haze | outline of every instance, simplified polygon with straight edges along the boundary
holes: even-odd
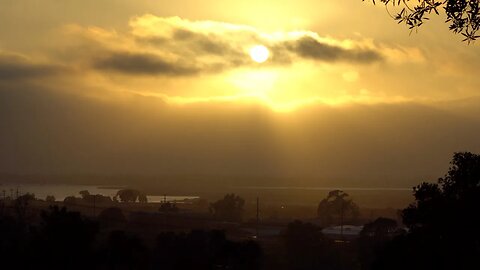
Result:
[[[445,172],[453,152],[463,151],[480,152],[480,95],[479,90],[480,48],[460,42],[461,38],[450,33],[441,18],[434,18],[415,34],[397,25],[382,8],[358,1],[201,1],[106,1],[2,0],[0,12],[0,173],[21,175],[168,175],[173,178],[191,175],[229,179],[229,185],[250,185],[253,178],[256,185],[386,187],[409,187],[423,180],[434,180]],[[252,61],[248,50],[259,45],[269,48],[269,57],[263,64]]]

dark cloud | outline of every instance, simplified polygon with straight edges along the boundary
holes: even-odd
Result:
[[[221,23],[210,22],[206,25],[201,23],[186,21],[179,23],[177,18],[157,18],[158,32],[154,28],[141,35],[133,35],[135,43],[138,47],[127,53],[112,51],[108,46],[104,49],[111,53],[106,57],[97,59],[94,66],[98,69],[115,71],[135,75],[163,75],[184,76],[195,75],[199,73],[218,73],[230,69],[255,65],[249,56],[248,49],[255,44],[262,44],[268,47],[271,53],[269,61],[264,65],[285,66],[297,61],[307,59],[316,61],[331,62],[342,61],[356,63],[369,63],[382,60],[382,55],[374,49],[362,48],[360,43],[350,50],[341,46],[328,44],[312,36],[310,32],[305,32],[300,36],[287,34],[283,37],[276,37],[267,33],[260,33],[249,27],[235,26],[227,27]],[[170,62],[157,56],[164,55],[175,55],[179,62]],[[158,54],[145,54],[145,46]],[[219,29],[223,31],[215,31],[211,29]]]
[[[221,40],[221,38],[215,35],[209,34],[198,33],[191,31],[183,29],[178,29],[173,33],[172,41],[176,43],[181,42],[187,42],[191,44],[191,49],[198,53],[198,52],[206,54],[217,55],[228,57],[241,55],[241,53],[233,48],[226,42]]]
[[[382,56],[377,52],[367,49],[347,49],[340,47],[319,42],[319,41],[311,37],[303,37],[292,44],[290,43],[287,48],[301,57],[314,60],[331,62],[340,61],[345,61],[363,63],[369,63],[382,60]]]
[[[305,36],[294,41],[282,41],[270,42],[269,49],[272,51],[270,63],[274,65],[285,65],[292,62],[292,53],[302,58],[329,62],[342,61],[362,63],[369,63],[382,60],[381,54],[371,49],[347,49],[337,46],[323,43],[312,37]],[[173,34],[170,42],[174,44],[182,44],[179,46],[185,46],[198,55],[203,55],[207,54],[212,55],[222,56],[229,67],[235,67],[249,64],[249,62],[244,60],[249,56],[240,48],[235,48],[233,44],[229,44],[220,37],[215,35],[199,33],[185,29],[176,29]],[[257,36],[253,35],[251,39],[258,43],[269,43],[263,41]]]
[[[52,65],[44,64],[39,64],[28,61],[27,59],[20,56],[14,55],[5,55],[0,54],[0,81],[10,81],[23,80],[41,77],[51,75],[60,71],[60,68]]]
[[[95,60],[94,65],[97,69],[114,71],[127,74],[136,75],[171,75],[175,76],[192,75],[198,73],[199,69],[194,67],[178,63],[175,63],[164,60],[157,55],[125,52],[117,52],[111,54],[106,57]]]

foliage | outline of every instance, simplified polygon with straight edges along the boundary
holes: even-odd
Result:
[[[134,235],[130,235],[123,231],[111,231],[107,240],[106,247],[104,248],[101,261],[110,269],[149,269],[148,264],[148,250],[141,239]]]
[[[83,202],[86,203],[91,204],[95,203],[96,204],[108,204],[112,203],[112,199],[108,196],[105,196],[100,194],[96,194],[94,195],[87,195],[87,196],[83,198]]]
[[[454,34],[461,33],[464,37],[464,41],[470,42],[475,40],[480,36],[476,34],[480,27],[480,1],[476,0],[419,0],[415,1],[405,0],[380,0],[380,2],[388,6],[389,4],[393,6],[403,6],[400,12],[393,17],[399,23],[403,23],[411,29],[421,26],[425,21],[429,19],[428,17],[432,12],[439,15],[439,8],[443,6],[446,16],[446,22],[449,23],[449,28]],[[375,0],[371,1],[375,4]]]
[[[202,231],[193,231],[187,234],[183,233],[177,234],[170,232],[160,234],[157,239],[157,244],[155,268],[170,270],[177,269],[196,269],[200,270],[219,269],[238,269],[253,270],[260,269],[262,258],[262,252],[259,245],[255,242],[251,241],[235,242],[227,240],[224,231],[212,231],[208,232]]]
[[[212,269],[255,270],[260,269],[263,256],[262,251],[258,243],[251,241],[242,241],[236,242],[227,240],[224,231],[193,231],[189,233],[180,233],[166,232],[158,235],[156,248],[146,244],[141,238],[131,233],[117,230],[109,231],[104,228],[100,233],[98,224],[86,218],[78,212],[71,212],[53,205],[49,210],[42,212],[40,222],[33,223],[28,226],[20,226],[20,220],[9,216],[0,216],[0,253],[1,269],[48,269],[53,270],[68,269],[72,270],[89,269],[163,269],[167,270],[188,269],[208,270]],[[99,214],[108,217],[121,215],[118,208],[112,208]]]
[[[138,199],[140,203],[148,203],[148,200],[146,194],[142,193],[140,193]]]
[[[324,238],[320,228],[310,223],[304,223],[298,220],[288,224],[284,237],[288,256],[288,264],[293,269],[311,269],[315,267],[319,267],[324,264],[324,250],[328,248],[329,242]],[[319,254],[323,254],[321,258]]]
[[[60,208],[57,206],[53,206],[47,211],[42,211],[41,215],[42,221],[42,225],[41,229],[45,234],[48,240],[56,242],[55,244],[70,243],[74,243],[78,246],[88,246],[93,240],[98,228],[97,224],[81,216],[79,212],[66,211],[68,210],[64,207]]]
[[[78,193],[82,196],[83,200],[84,199],[90,195],[90,192],[87,190],[83,190]]]
[[[480,226],[480,217],[477,212],[480,207],[480,155],[473,154],[468,152],[454,153],[450,168],[446,175],[435,183],[423,183],[414,188],[415,202],[402,211],[403,223],[410,229],[408,234],[398,237],[388,245],[382,256],[377,263],[377,269],[383,269],[395,262],[395,268],[387,267],[391,269],[435,269],[480,269],[480,263],[477,259],[480,255],[480,235],[477,230]],[[409,258],[409,262],[403,261],[399,258]]]
[[[243,208],[245,203],[244,199],[232,193],[233,194],[226,194],[223,199],[218,200],[210,205],[210,210],[215,218],[226,221],[236,222],[240,222],[242,219],[244,208]]]
[[[123,212],[120,208],[116,207],[111,207],[105,209],[101,211],[98,217],[98,220],[103,224],[114,224],[123,223],[127,221],[125,216]]]
[[[69,204],[76,204],[77,200],[78,199],[73,196],[68,196],[64,199],[63,203],[64,201],[64,204],[68,205]]]
[[[94,256],[92,246],[99,228],[96,223],[82,217],[80,213],[67,211],[65,207],[61,208],[54,206],[47,211],[43,211],[41,215],[42,222],[39,228],[33,230],[31,246],[31,259],[29,263],[34,264],[35,268],[42,268],[47,266],[51,269],[85,269],[91,262]]]
[[[118,191],[115,197],[117,197],[119,198],[121,202],[134,202],[138,201],[142,203],[146,203],[147,202],[147,198],[145,194],[137,190],[133,189],[123,189]]]
[[[87,190],[83,190],[78,193],[82,196],[78,199],[74,197],[68,197],[64,199],[64,203],[71,204],[83,203],[90,204],[107,204],[112,203],[113,199],[108,196],[106,196],[99,194],[92,194]]]
[[[363,236],[379,238],[387,238],[395,233],[398,229],[398,225],[396,221],[392,219],[388,218],[378,217],[375,221],[365,224],[361,232],[362,237]]]
[[[353,256],[347,255],[341,247],[335,246],[334,242],[326,238],[321,232],[321,228],[310,223],[306,223],[296,220],[296,221],[289,223],[285,232],[284,237],[288,267],[288,269],[298,270],[323,269],[354,269],[353,265],[355,265]]]
[[[167,213],[176,213],[180,210],[179,209],[176,205],[177,204],[172,203],[167,201],[168,202],[165,202],[161,203],[159,210],[160,212]]]
[[[329,226],[335,224],[339,224],[343,222],[354,222],[357,220],[359,213],[359,209],[357,205],[350,199],[348,194],[340,190],[335,190],[330,192],[329,192],[328,196],[320,202],[317,210],[317,214],[323,226]]]
[[[358,254],[360,261],[362,269],[370,269],[372,265],[375,260],[376,256],[394,236],[401,234],[403,231],[399,229],[396,221],[392,219],[380,217],[375,220],[375,221],[365,224],[360,234],[358,241]]]
[[[54,203],[56,200],[54,196],[52,195],[47,195],[45,201],[50,203]]]
[[[31,193],[27,193],[25,194],[24,194],[20,196],[19,195],[17,199],[16,200],[16,201],[21,202],[28,202],[32,201],[36,199],[35,196],[35,194]]]
[[[19,220],[24,220],[25,218],[26,212],[29,205],[31,201],[35,200],[35,195],[30,193],[25,193],[27,194],[22,195],[15,199],[14,204],[14,208]]]
[[[4,215],[0,215],[0,260],[2,269],[18,269],[18,262],[24,260],[25,247],[27,246],[28,242],[27,231],[27,227],[21,222],[17,219],[10,216]]]
[[[472,214],[478,211],[478,207],[480,207],[480,155],[467,153],[455,153],[452,160],[448,173],[436,183],[423,183],[414,188],[415,203],[404,209],[402,215],[404,223],[413,231],[434,228],[438,228],[443,230],[459,229],[464,232],[466,229],[473,230],[480,227],[480,220],[478,215]]]

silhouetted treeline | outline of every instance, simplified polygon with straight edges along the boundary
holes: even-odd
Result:
[[[165,230],[155,230],[155,236],[145,240],[137,233],[147,228],[127,219],[120,208],[112,207],[103,210],[96,220],[89,219],[79,213],[55,206],[41,213],[39,222],[33,224],[26,213],[33,196],[29,193],[19,197],[12,203],[11,212],[4,211],[4,204],[0,205],[0,265],[2,269],[162,269],[170,270],[185,269],[248,269],[303,270],[318,269],[341,270],[360,270],[407,269],[411,270],[446,269],[480,269],[480,155],[469,153],[455,153],[448,173],[436,183],[423,183],[413,189],[414,202],[400,212],[402,223],[386,218],[379,218],[365,224],[358,238],[345,238],[342,231],[340,238],[322,234],[322,227],[307,222],[295,221],[287,224],[280,236],[259,238],[255,240],[229,240],[225,232],[216,230],[181,232],[169,232]],[[342,224],[350,216],[353,221],[358,209],[348,195],[338,190],[330,193],[319,205],[320,224]],[[233,228],[238,231],[243,212],[244,200],[233,194],[229,194],[211,205],[212,217],[217,223],[236,224]],[[161,211],[160,218],[175,217],[168,211]],[[248,234],[237,239],[250,239]]]
[[[159,269],[196,269],[200,270],[215,269],[260,269],[262,254],[260,247],[256,242],[251,241],[239,242],[228,241],[222,231],[212,231],[208,232],[202,231],[191,231],[193,232],[177,234],[170,232],[160,234],[157,238],[157,244],[155,254],[155,266]]]
[[[462,269],[460,270],[480,269],[480,155],[473,154],[468,152],[454,153],[450,168],[446,175],[435,183],[423,183],[414,188],[413,193],[415,200],[412,204],[400,212],[403,224],[407,229],[401,229],[395,221],[390,219],[380,218],[364,226],[359,238],[348,243],[343,241],[331,242],[322,235],[319,228],[311,224],[299,222],[292,223],[288,226],[285,237],[286,241],[288,269],[363,269],[382,270],[386,269],[397,270]]]
[[[321,232],[321,228],[310,223],[304,223],[300,221],[294,221],[288,225],[284,237],[286,249],[286,256],[288,269],[296,270],[325,269],[339,270],[356,269],[357,260],[352,246],[347,243],[338,243],[325,237]]]
[[[94,240],[98,230],[98,226],[95,222],[85,219],[77,212],[69,212],[64,208],[52,207],[50,211],[43,212],[41,224],[34,226],[25,223],[20,217],[2,216],[0,219],[0,229],[2,236],[0,239],[0,259],[2,264],[13,269],[83,269],[92,264],[95,258],[93,248]]]
[[[163,269],[167,270],[190,269],[261,269],[262,252],[258,244],[252,241],[238,242],[227,240],[224,231],[193,231],[189,233],[178,233],[168,232],[158,235],[155,245],[147,245],[141,238],[131,233],[117,230],[102,232],[108,235],[102,235],[99,223],[83,217],[80,213],[53,206],[47,211],[43,211],[41,215],[41,223],[35,226],[29,225],[13,216],[0,216],[0,263],[3,269]],[[110,210],[112,216],[120,216],[117,210]]]
[[[402,211],[403,223],[408,227],[409,232],[397,237],[386,245],[385,249],[380,252],[373,269],[441,269],[480,269],[480,155],[465,153],[455,153],[451,162],[451,166],[445,176],[439,179],[437,183],[422,183],[414,189],[415,202]]]

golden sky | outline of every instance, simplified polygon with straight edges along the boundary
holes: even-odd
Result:
[[[454,151],[478,151],[479,117],[480,50],[478,45],[462,43],[460,37],[450,33],[442,15],[430,21],[416,33],[412,33],[389,17],[384,7],[357,0],[320,1],[307,0],[287,1],[178,0],[174,1],[144,0],[65,1],[47,0],[2,0],[0,11],[0,104],[1,158],[0,172],[27,173],[72,173],[90,172],[155,174],[160,173],[287,175],[323,178],[396,179],[410,180],[433,175],[439,176]],[[266,47],[270,57],[263,63],[253,62],[250,51],[258,45]]]

